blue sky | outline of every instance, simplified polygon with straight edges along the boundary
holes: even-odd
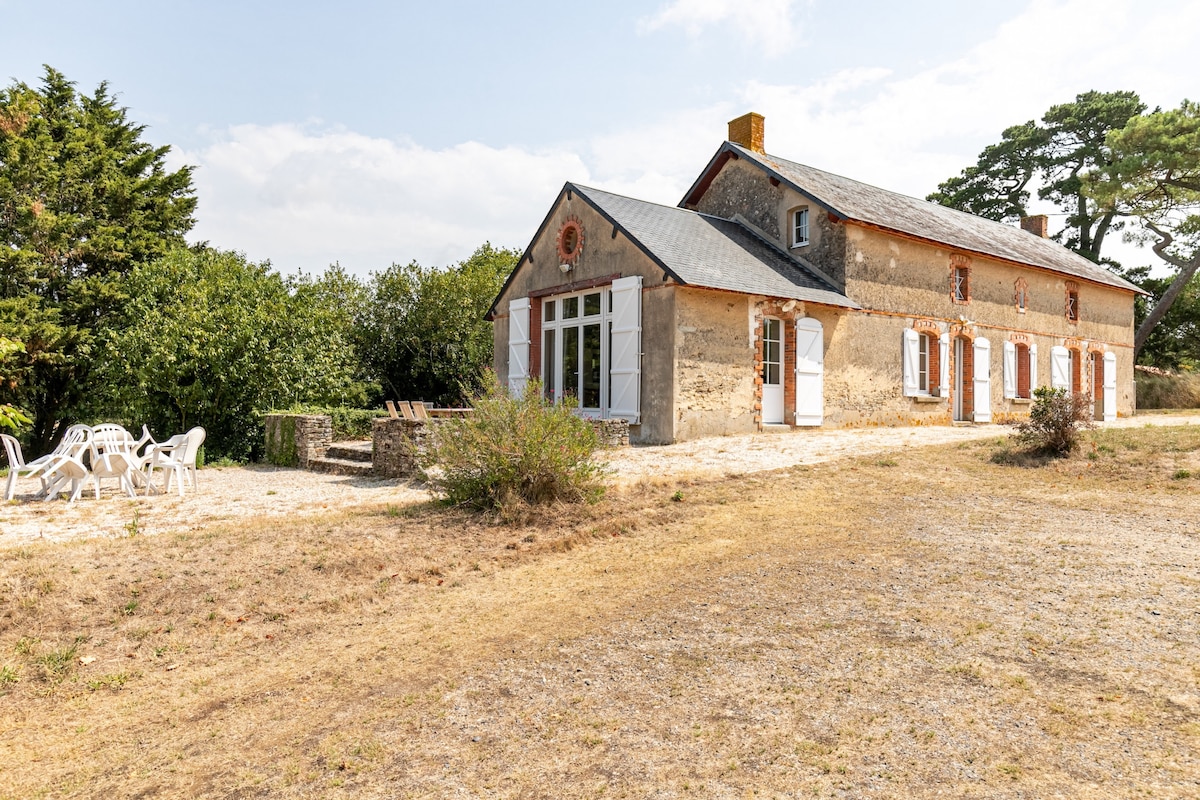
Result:
[[[52,16],[40,4],[0,0],[0,77],[35,83],[48,63],[89,92],[106,79],[153,144],[171,144],[173,163],[197,165],[198,223],[192,236],[290,271],[318,272],[334,260],[361,276],[397,261],[444,265],[464,258],[481,242],[524,248],[566,179],[674,205],[724,138],[726,121],[751,109],[765,114],[768,152],[919,197],[965,166],[1007,126],[1040,116],[1050,106],[1088,90],[1134,89],[1151,105],[1174,106],[1196,92],[1194,54],[1200,51],[1200,4],[1184,0],[1032,0],[1028,2],[829,2],[825,0],[661,0],[636,3],[352,2],[54,3]],[[1153,255],[1124,251],[1125,262],[1153,263]]]

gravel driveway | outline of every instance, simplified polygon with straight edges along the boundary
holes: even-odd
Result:
[[[294,517],[365,505],[404,505],[429,499],[429,492],[419,485],[379,479],[354,478],[257,465],[203,469],[200,475],[200,493],[131,499],[109,486],[97,501],[89,488],[77,503],[33,501],[32,493],[38,485],[31,479],[21,479],[15,502],[0,506],[0,548],[41,540],[59,541],[92,536],[149,535],[196,530],[245,517]],[[672,445],[630,447],[609,454],[617,485],[670,477],[702,479],[763,471],[854,456],[1008,435],[1012,428],[998,425],[798,430],[794,432],[707,438]],[[1107,423],[1106,427],[1200,424],[1200,414],[1148,414]]]

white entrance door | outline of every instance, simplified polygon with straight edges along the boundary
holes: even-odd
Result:
[[[764,424],[783,424],[784,418],[783,355],[782,324],[780,320],[766,317],[763,322],[762,408],[762,419]]]

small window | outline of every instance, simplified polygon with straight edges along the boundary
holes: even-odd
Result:
[[[543,313],[544,321],[551,322],[555,320],[556,305],[556,301],[551,300],[543,303]]]
[[[969,286],[969,268],[965,267],[954,267],[952,275],[952,297],[955,303],[965,303],[969,302],[970,295]]]
[[[598,315],[601,310],[601,296],[599,292],[590,294],[584,296],[584,316],[590,316]]]
[[[1032,398],[1031,389],[1031,352],[1029,346],[1023,343],[1016,343],[1015,348],[1016,370],[1016,379],[1015,396],[1019,398],[1028,399]]]
[[[922,393],[927,395],[930,391],[930,347],[931,337],[921,334],[918,338],[918,361],[917,378],[918,390]]]
[[[573,319],[579,317],[579,300],[578,296],[565,298],[561,301],[563,305],[563,310],[562,315],[563,319]]]
[[[806,208],[795,209],[792,213],[792,247],[806,246],[809,242],[809,210]]]
[[[1026,281],[1022,278],[1018,278],[1014,286],[1014,303],[1016,308],[1019,313],[1025,313],[1027,304],[1028,294],[1028,286]]]
[[[1079,321],[1079,296],[1077,290],[1070,290],[1067,292],[1066,305],[1066,316],[1069,321],[1074,323]]]

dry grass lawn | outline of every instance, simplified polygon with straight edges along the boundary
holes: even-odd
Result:
[[[1200,426],[1098,431],[1076,459],[1034,467],[992,463],[997,439],[856,458],[726,480],[643,482],[590,507],[554,509],[519,526],[497,524],[429,504],[370,504],[301,518],[244,518],[161,535],[30,543],[3,553],[0,578],[0,797],[914,797],[1197,797],[1200,784]]]

